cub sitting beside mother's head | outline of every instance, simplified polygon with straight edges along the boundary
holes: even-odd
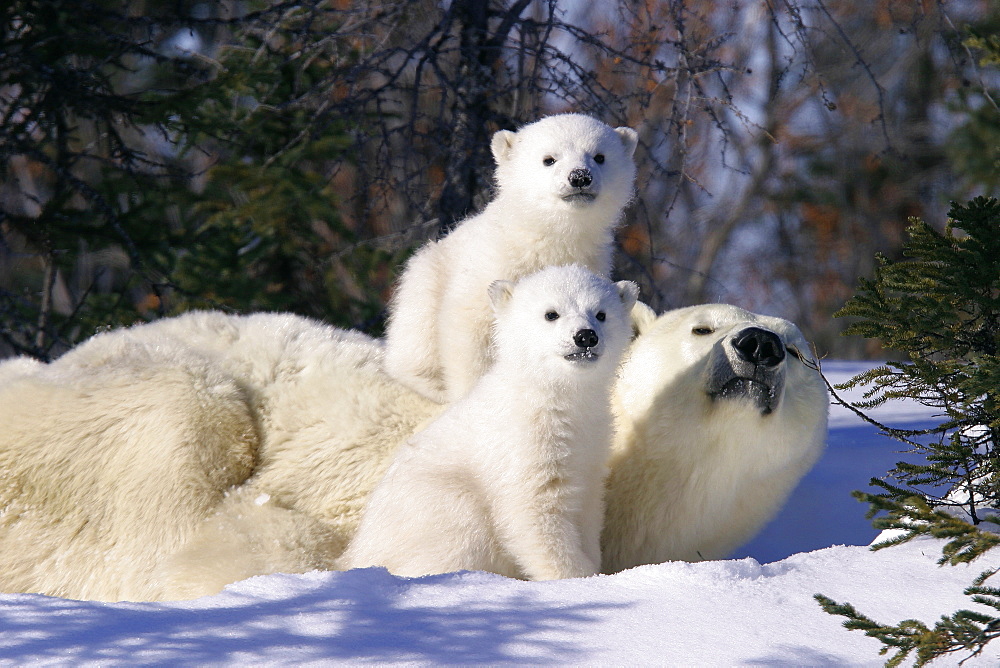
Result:
[[[492,283],[489,292],[496,315],[494,330],[495,362],[472,390],[399,448],[387,472],[371,494],[356,534],[339,565],[343,568],[380,565],[399,575],[416,576],[461,570],[485,570],[513,577],[543,580],[594,575],[601,565],[599,541],[604,514],[603,487],[612,441],[611,390],[618,364],[630,337],[630,312],[637,296],[638,286],[626,281],[615,284],[576,265],[546,268],[515,283],[503,280]]]

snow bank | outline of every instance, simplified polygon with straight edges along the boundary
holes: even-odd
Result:
[[[521,582],[483,573],[459,573],[406,580],[380,569],[257,577],[231,586],[219,595],[180,603],[103,603],[72,601],[33,595],[0,596],[0,660],[19,665],[140,665],[163,664],[290,665],[361,663],[559,664],[838,665],[880,664],[878,641],[841,628],[841,619],[823,613],[811,596],[819,591],[839,601],[850,601],[867,614],[887,623],[914,617],[930,624],[939,616],[970,603],[961,592],[988,563],[954,567],[935,566],[939,548],[930,538],[875,553],[862,546],[836,546],[763,565],[752,559],[643,566],[611,576],[538,583]],[[1000,661],[1000,646],[979,665]]]

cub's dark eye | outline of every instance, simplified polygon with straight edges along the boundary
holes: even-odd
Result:
[[[545,319],[548,321],[553,321],[559,319],[559,314],[555,311],[549,311],[545,313]]]
[[[556,162],[555,158],[551,157],[552,156],[548,156],[543,159],[543,164],[546,166],[552,166]]]
[[[701,336],[712,334],[715,330],[713,328],[705,326],[700,326],[692,328],[692,333],[696,335]]]
[[[602,154],[598,154],[594,156],[594,161],[598,164],[603,164],[605,161],[605,156]]]
[[[599,321],[604,322],[606,319],[606,313],[602,311],[597,313],[595,317]]]

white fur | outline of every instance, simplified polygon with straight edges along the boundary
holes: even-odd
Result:
[[[600,567],[599,537],[603,518],[603,484],[612,440],[610,394],[614,373],[631,333],[629,315],[637,295],[637,286],[626,282],[615,285],[578,266],[550,267],[517,282],[497,281],[489,289],[497,316],[494,331],[496,361],[470,392],[399,449],[383,480],[373,490],[356,534],[340,563],[343,568],[380,565],[399,575],[414,576],[459,570],[486,570],[513,577],[543,580],[593,575]],[[596,333],[597,345],[581,347],[573,340],[580,333]]]
[[[778,510],[801,477],[812,467],[822,450],[826,437],[828,399],[824,383],[814,367],[807,342],[793,323],[726,305],[705,305],[674,310],[654,319],[641,310],[635,319],[640,333],[624,359],[614,399],[620,425],[608,481],[606,529],[602,540],[604,571],[613,572],[639,564],[678,560],[695,561],[722,558],[751,538]],[[785,376],[776,411],[765,415],[748,400],[709,397],[703,389],[715,362],[731,353],[733,335],[747,327],[757,327],[776,333],[787,348],[800,352],[805,362],[788,353],[778,370]]]
[[[357,527],[367,496],[383,476],[397,447],[443,409],[394,382],[383,370],[380,342],[289,315],[230,316],[218,313],[196,313],[97,336],[48,366],[15,359],[0,363],[0,591],[44,593],[78,598],[152,600],[194,597],[218,592],[225,584],[254,575],[332,567]],[[773,514],[822,449],[828,401],[819,374],[789,355],[783,362],[785,382],[778,409],[766,416],[741,400],[709,400],[702,389],[709,361],[743,322],[769,328],[805,355],[807,346],[793,324],[718,305],[681,309],[658,317],[638,303],[632,315],[639,332],[620,369],[613,406],[619,423],[607,486],[602,570],[610,572],[652,561],[719,557],[753,535]],[[705,320],[713,335],[692,335],[693,323]]]
[[[439,403],[454,401],[465,394],[490,365],[489,328],[492,316],[486,288],[496,279],[516,280],[549,265],[577,263],[605,277],[610,272],[614,229],[633,194],[635,167],[632,157],[638,137],[633,129],[613,128],[582,114],[562,114],[548,117],[515,131],[498,131],[490,144],[496,163],[497,197],[480,213],[465,220],[444,239],[426,244],[409,260],[392,300],[386,339],[386,369],[396,380]],[[577,169],[588,169],[593,181],[585,190],[595,196],[592,202],[570,197],[579,191],[570,186],[570,172]]]
[[[243,388],[214,364],[175,342],[141,342],[117,334],[100,336],[69,354],[64,364],[32,365],[16,360],[10,363],[28,374],[0,374],[0,566],[0,591],[35,591],[77,598],[159,598],[150,556],[171,553],[195,531],[197,524],[221,502],[226,488],[245,480],[256,466],[256,425]],[[89,349],[102,348],[104,355],[88,364],[75,364]]]
[[[369,337],[289,315],[232,316],[215,312],[197,312],[170,319],[97,335],[48,365],[13,358],[0,364],[0,592],[22,591],[101,600],[150,600],[195,597],[233,581],[264,572],[294,572],[331,567],[353,531],[368,493],[384,472],[394,448],[439,408],[395,383],[381,371],[382,346]]]

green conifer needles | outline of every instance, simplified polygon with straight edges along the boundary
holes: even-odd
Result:
[[[900,462],[888,476],[901,484],[876,479],[872,483],[886,491],[878,498],[897,502],[899,518],[909,517],[917,506],[904,503],[914,495],[925,499],[930,508],[945,507],[963,509],[974,526],[982,522],[982,508],[996,508],[1000,497],[997,481],[997,446],[1000,427],[1000,238],[1000,201],[979,197],[965,206],[953,205],[944,234],[917,219],[912,220],[902,262],[891,262],[881,257],[873,279],[863,281],[857,294],[835,315],[858,318],[846,332],[880,340],[885,347],[906,354],[907,362],[890,362],[853,378],[842,387],[867,387],[860,408],[874,408],[892,399],[910,399],[935,409],[942,422],[930,429],[895,429],[882,426],[887,434],[910,445],[925,460],[921,463]],[[873,503],[873,495],[859,495],[863,499]],[[885,504],[873,509],[891,511]]]
[[[1000,536],[993,532],[1000,523],[993,509],[1000,508],[999,446],[1000,438],[1000,201],[980,196],[964,206],[953,205],[943,234],[919,219],[911,220],[903,260],[894,263],[881,256],[873,280],[863,280],[856,295],[835,315],[857,318],[846,332],[879,340],[886,348],[904,353],[906,362],[889,362],[853,378],[840,388],[865,387],[864,399],[856,407],[869,410],[893,399],[909,399],[935,409],[941,423],[926,429],[899,429],[879,425],[884,434],[906,443],[921,462],[899,462],[885,478],[870,481],[881,493],[854,492],[857,498],[868,503],[875,528],[897,530],[873,548],[880,549],[924,536],[946,539],[939,564],[968,563],[1000,543]],[[881,640],[884,653],[896,650],[886,665],[898,665],[913,653],[918,666],[947,653],[968,651],[974,657],[1000,633],[1000,590],[984,584],[996,571],[982,573],[965,593],[988,611],[962,610],[940,619],[932,629],[918,620],[906,620],[893,626],[882,626],[845,603],[837,603],[819,593],[816,598],[826,612],[846,617],[845,626]]]

